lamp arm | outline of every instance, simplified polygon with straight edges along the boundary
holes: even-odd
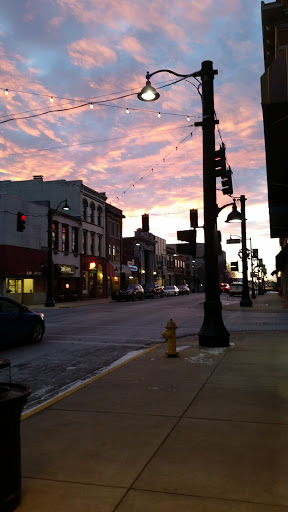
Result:
[[[146,76],[146,80],[150,80],[150,78],[154,75],[159,73],[166,72],[170,74],[172,74],[179,77],[186,78],[193,77],[197,77],[201,76],[201,72],[199,71],[189,74],[180,74],[171,70],[167,69],[160,69],[162,70],[158,70],[152,73],[147,72]]]
[[[221,211],[225,208],[232,205],[232,207],[234,203],[235,202],[226,204],[223,206],[219,208],[218,205],[216,205],[217,217]]]

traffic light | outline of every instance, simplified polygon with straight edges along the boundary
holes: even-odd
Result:
[[[17,214],[17,231],[22,232],[25,230],[25,221],[26,217],[23,213],[18,211]]]
[[[196,209],[191,209],[190,212],[190,224],[191,228],[197,228],[198,226],[198,210]]]
[[[142,217],[142,232],[149,232],[149,215],[147,214],[143,214]]]
[[[237,271],[238,273],[238,262],[231,262],[231,271]]]
[[[222,189],[222,193],[225,195],[231,195],[233,194],[232,175],[232,171],[230,167],[230,166],[226,169],[225,173],[225,177],[224,175],[221,180]]]
[[[215,163],[216,177],[224,177],[226,173],[226,163],[225,146],[223,142],[219,149],[215,151]]]
[[[177,240],[185,241],[189,243],[183,244],[176,244],[177,249],[177,253],[182,254],[188,255],[195,256],[196,252],[196,233],[197,233],[196,229],[191,230],[177,231]]]

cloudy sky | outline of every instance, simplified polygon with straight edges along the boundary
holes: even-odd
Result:
[[[223,141],[226,146],[227,162],[233,170],[234,196],[246,195],[247,238],[251,238],[253,247],[258,248],[269,273],[275,269],[275,256],[278,251],[278,239],[270,239],[263,127],[260,92],[260,77],[264,71],[260,0],[186,0],[149,2],[141,0],[12,0],[2,5],[0,24],[0,62],[1,68],[0,109],[0,180],[30,180],[35,175],[43,175],[45,180],[83,180],[84,184],[100,192],[106,192],[108,202],[122,209],[126,217],[124,221],[124,236],[132,236],[141,223],[141,214],[150,214],[150,232],[175,244],[177,229],[189,229],[189,209],[198,208],[199,226],[203,223],[202,130],[193,123],[201,119],[201,101],[194,78],[175,83],[175,77],[166,73],[156,74],[151,81],[160,93],[160,100],[152,103],[139,102],[136,94],[145,84],[145,73],[166,68],[186,75],[200,70],[202,61],[210,60],[218,71],[214,81],[215,109],[219,124],[216,128],[216,150]],[[240,236],[240,225],[225,224],[230,206],[218,216],[218,227],[222,233],[222,247],[227,253],[227,261],[235,261],[240,246],[225,244],[230,235]],[[231,200],[221,193],[221,182],[217,178],[217,202],[220,207]],[[200,227],[197,236],[197,242],[203,242],[203,231]]]

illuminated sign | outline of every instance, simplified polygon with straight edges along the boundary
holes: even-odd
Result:
[[[95,270],[96,268],[96,262],[90,262],[89,265],[89,270]]]

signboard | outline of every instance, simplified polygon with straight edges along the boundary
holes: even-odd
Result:
[[[75,273],[75,266],[73,265],[63,265],[59,264],[57,265],[58,269],[58,272],[62,273],[60,274],[70,275],[74,275]]]
[[[133,265],[128,265],[129,269],[132,271],[138,271],[138,267]]]
[[[241,241],[242,240],[238,238],[236,239],[231,238],[225,241],[227,242],[225,243],[229,244],[240,243]]]

